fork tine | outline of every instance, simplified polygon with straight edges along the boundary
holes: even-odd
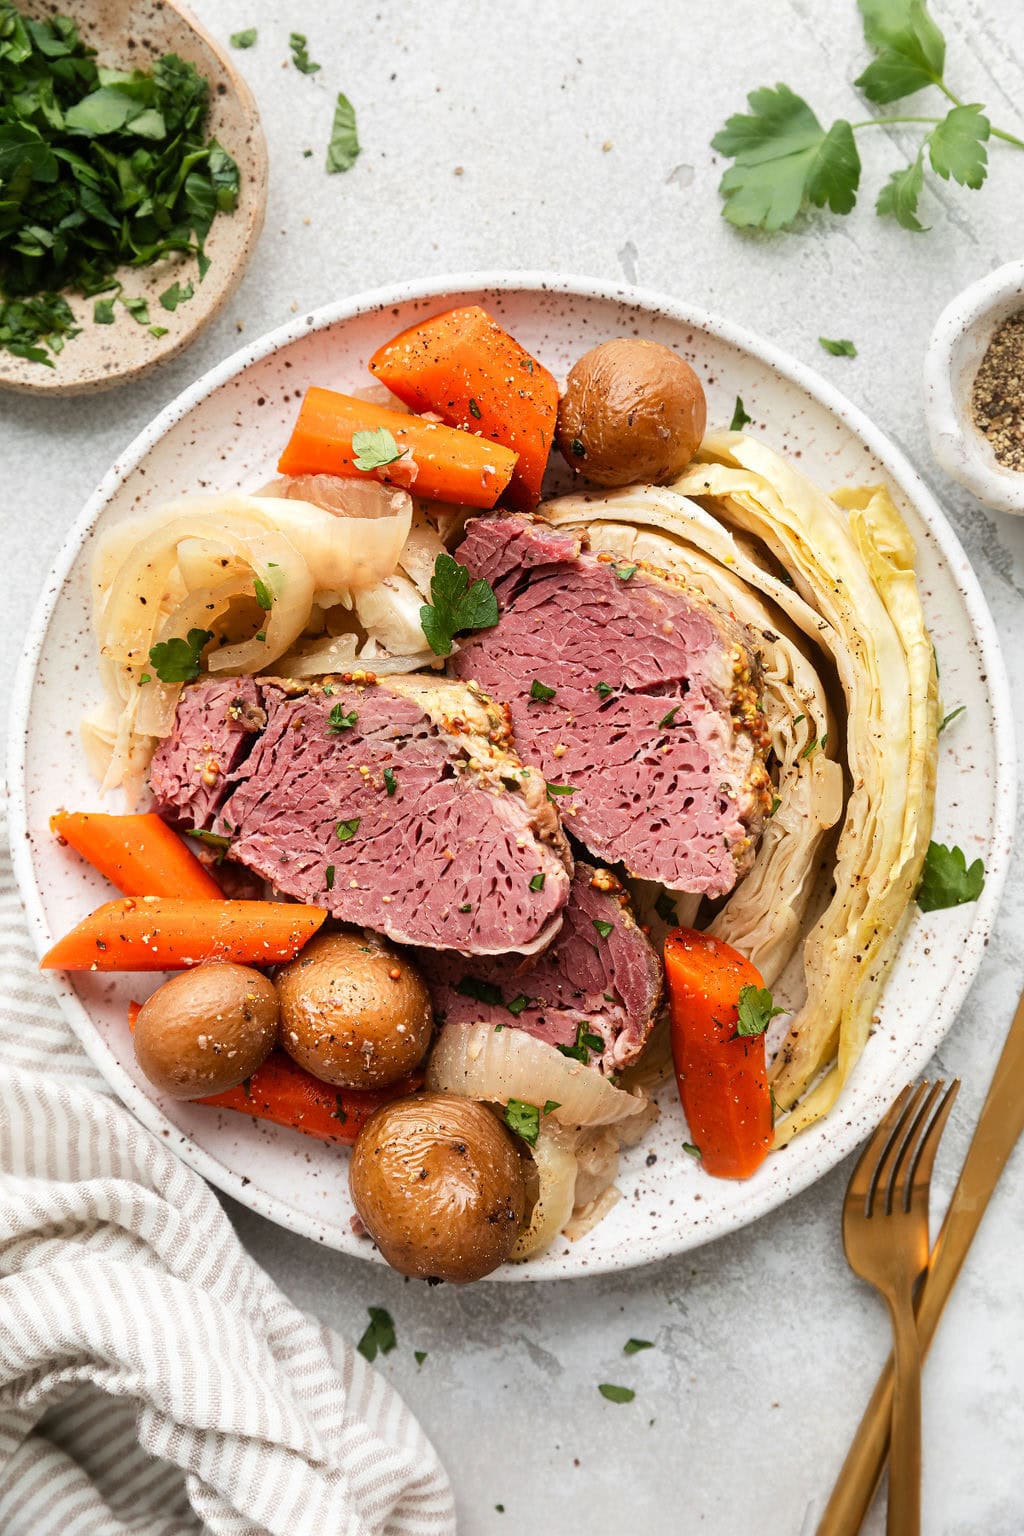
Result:
[[[864,1146],[849,1182],[845,1202],[846,1208],[866,1209],[868,1195],[875,1170],[886,1148],[898,1122],[907,1099],[911,1092],[911,1085],[907,1084],[898,1095]]]
[[[909,1210],[908,1199],[913,1170],[936,1103],[943,1091],[944,1083],[939,1079],[930,1089],[919,1106],[908,1129],[892,1170],[890,1183],[886,1193],[886,1213],[891,1214],[895,1209]]]
[[[960,1086],[960,1079],[955,1079],[950,1085],[941,1101],[934,1110],[930,1122],[924,1131],[912,1162],[906,1182],[908,1187],[904,1195],[904,1205],[907,1210],[919,1209],[928,1199],[928,1193],[937,1149]]]
[[[881,1192],[887,1211],[891,1210],[890,1195],[893,1175],[905,1143],[908,1129],[914,1123],[922,1100],[928,1089],[928,1082],[923,1082],[914,1088],[904,1107],[898,1123],[876,1168],[867,1199],[867,1217],[873,1216],[876,1199]]]

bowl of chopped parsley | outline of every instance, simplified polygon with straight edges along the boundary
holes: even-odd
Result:
[[[266,203],[267,153],[253,97],[212,39],[167,0],[65,0],[58,16],[44,0],[0,0],[0,387],[33,392],[70,394],[129,381],[181,350],[216,313],[238,284],[262,226]]]

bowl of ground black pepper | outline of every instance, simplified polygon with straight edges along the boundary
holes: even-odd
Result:
[[[931,336],[924,371],[926,417],[932,449],[941,467],[991,509],[1024,514],[1024,260],[1017,260],[997,269],[959,294],[943,311]]]

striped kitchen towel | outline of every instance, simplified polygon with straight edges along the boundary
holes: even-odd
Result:
[[[402,1401],[349,1345],[295,1309],[243,1250],[214,1194],[111,1095],[81,1050],[37,970],[11,874],[5,817],[0,810],[0,1533],[4,1536],[303,1536],[449,1536],[455,1529],[451,1488],[436,1453]]]

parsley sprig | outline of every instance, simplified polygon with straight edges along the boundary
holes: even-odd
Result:
[[[421,627],[429,645],[436,656],[450,655],[454,637],[462,632],[495,627],[499,617],[497,599],[488,582],[482,578],[470,583],[468,571],[446,552],[437,556],[430,586],[431,604],[420,607]]]
[[[933,841],[929,845],[916,895],[917,904],[922,912],[932,912],[975,901],[980,897],[985,883],[984,862],[978,857],[968,867],[964,851],[958,846],[949,847]]]
[[[925,152],[936,176],[978,190],[987,176],[987,142],[991,136],[1024,150],[1024,140],[992,125],[981,104],[964,103],[945,81],[946,39],[922,0],[858,0],[866,41],[876,55],[854,82],[870,102],[887,106],[927,88],[937,88],[952,105],[942,117],[911,114],[873,117],[853,122],[840,118],[825,129],[808,103],[783,82],[748,94],[749,114],[734,114],[712,140],[712,147],[734,161],[720,181],[724,217],[738,227],[757,227],[772,231],[791,228],[807,204],[847,215],[856,204],[862,167],[854,135],[869,128],[925,125],[928,130],[912,164],[893,171],[875,201],[877,215],[894,218],[905,230],[924,232],[917,210],[923,189]]]

